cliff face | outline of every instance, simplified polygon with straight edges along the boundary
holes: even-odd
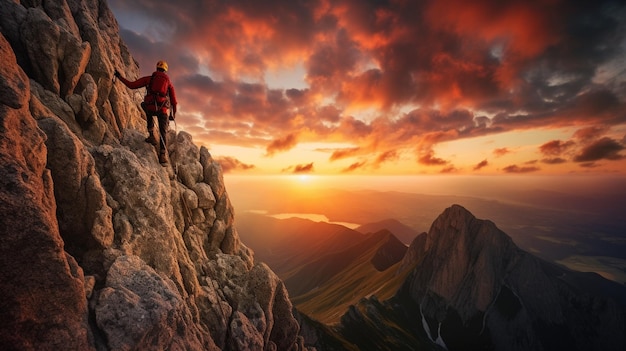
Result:
[[[140,95],[113,81],[112,73],[116,67],[129,77],[139,77],[139,69],[119,36],[117,24],[105,1],[87,0],[47,1],[0,1],[0,9],[0,163],[0,290],[3,298],[0,307],[0,344],[5,349],[33,350],[62,349],[85,350],[183,349],[190,350],[296,350],[304,348],[284,285],[266,265],[253,263],[252,252],[240,242],[234,223],[234,214],[223,181],[220,167],[205,148],[198,148],[187,133],[168,132],[170,167],[160,166],[153,147],[142,140],[147,132],[139,105]]]

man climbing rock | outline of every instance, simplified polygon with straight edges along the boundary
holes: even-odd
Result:
[[[154,136],[154,116],[158,117],[160,139],[159,162],[163,164],[167,163],[167,143],[168,111],[171,104],[172,112],[170,119],[174,120],[177,108],[177,102],[174,88],[167,74],[168,64],[164,61],[158,61],[156,65],[156,71],[150,76],[142,77],[134,81],[130,81],[126,79],[116,70],[114,74],[121,81],[129,88],[134,89],[146,87],[146,94],[141,105],[146,114],[147,126],[149,134],[145,141],[155,146],[157,145],[157,141]]]

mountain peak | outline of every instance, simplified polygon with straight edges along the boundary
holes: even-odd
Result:
[[[391,299],[381,302],[371,298],[362,300],[342,316],[338,331],[348,342],[364,349],[379,347],[397,350],[423,349],[428,350],[493,350],[498,351],[521,350],[623,350],[626,345],[626,309],[625,304],[626,288],[595,274],[575,272],[540,259],[516,247],[510,238],[490,221],[476,218],[462,206],[453,205],[442,212],[433,223],[428,233],[421,234],[412,243],[400,267],[412,270],[400,288]]]
[[[381,236],[385,237],[384,243],[380,246],[371,260],[372,265],[380,272],[384,271],[398,262],[401,261],[407,250],[407,246],[402,243],[396,236],[387,230],[383,230],[372,235]]]
[[[445,210],[433,223],[427,235],[426,248],[427,252],[415,279],[428,284],[415,286],[420,295],[427,290],[440,296],[453,305],[465,320],[478,311],[484,311],[497,293],[496,282],[501,281],[511,262],[517,255],[518,250],[509,237],[497,228],[493,222],[485,220],[480,220],[463,207],[459,205],[453,205]]]
[[[562,338],[564,331],[572,331],[583,326],[597,334],[567,336],[579,344],[584,345],[605,332],[605,328],[619,334],[617,330],[624,327],[624,308],[619,306],[607,295],[597,295],[598,291],[586,288],[579,282],[590,280],[587,274],[573,272],[542,260],[519,249],[508,236],[491,221],[478,219],[460,205],[453,205],[445,210],[433,223],[427,235],[427,241],[424,254],[419,256],[415,269],[397,295],[397,299],[409,299],[419,306],[425,328],[431,340],[442,339],[449,347],[456,348],[474,344],[478,348],[492,347],[497,350],[524,349],[540,349],[549,345],[557,338]],[[616,345],[624,345],[623,336],[601,340],[613,350]],[[612,285],[611,291],[617,291],[618,287],[606,280],[603,286]],[[545,326],[553,326],[552,333],[546,331]],[[591,316],[596,320],[601,319],[599,323],[590,322]],[[619,312],[610,312],[614,308]]]

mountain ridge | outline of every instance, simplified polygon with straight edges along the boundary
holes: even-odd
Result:
[[[394,235],[387,231],[370,234],[369,236],[342,251],[331,254],[318,260],[303,268],[301,272],[301,279],[305,279],[312,272],[318,272],[321,261],[326,265],[335,263],[338,259],[343,260],[320,283],[316,288],[305,292],[295,291],[291,299],[299,311],[328,324],[336,324],[343,313],[347,310],[349,306],[358,302],[362,297],[376,294],[384,298],[391,297],[398,288],[408,272],[398,272],[393,268],[397,267],[407,249]],[[293,291],[290,287],[290,278],[285,281],[289,292]]]
[[[433,223],[425,240],[416,238],[408,251],[416,251],[413,263],[415,267],[394,297],[381,303],[375,298],[363,299],[343,316],[339,327],[341,335],[364,350],[372,350],[385,344],[393,350],[410,350],[406,340],[421,344],[426,349],[437,349],[443,346],[450,350],[486,349],[501,350],[536,350],[562,348],[573,350],[622,350],[626,344],[624,333],[626,306],[608,297],[595,294],[583,281],[591,277],[610,285],[625,295],[624,287],[595,275],[572,271],[539,259],[515,246],[509,237],[488,220],[479,220],[461,206],[454,205],[446,209]],[[360,335],[369,335],[362,341],[351,331],[360,327]],[[414,337],[408,338],[398,330],[413,331]],[[387,330],[385,338],[377,337],[379,330]]]
[[[380,221],[371,223],[367,223],[360,226],[355,229],[360,232],[365,234],[382,230],[388,230],[393,233],[400,241],[408,245],[419,233],[412,228],[406,225],[395,219],[385,219]]]
[[[390,298],[400,284],[400,279],[407,270],[396,269],[408,248],[389,231],[383,230],[375,233],[365,234],[338,225],[298,218],[278,219],[261,214],[247,213],[238,215],[238,221],[246,224],[237,226],[241,239],[255,251],[255,259],[265,262],[282,278],[290,294],[290,299],[301,312],[326,323],[336,323],[351,303],[356,303],[361,296],[377,293]],[[310,241],[318,242],[314,246]],[[324,248],[319,251],[316,247]]]

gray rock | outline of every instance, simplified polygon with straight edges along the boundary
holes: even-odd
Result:
[[[198,338],[194,327],[187,324],[191,318],[189,310],[177,291],[173,282],[166,278],[162,277],[137,256],[120,256],[109,269],[104,290],[100,290],[95,309],[97,325],[107,336],[109,350],[118,350],[154,349],[159,350],[169,349],[174,345],[184,346],[181,349],[192,350],[217,349],[212,343],[205,343]]]
[[[215,162],[209,152],[205,147],[200,147],[200,162],[203,168],[203,176],[206,182],[213,185],[212,190],[214,191],[214,195],[216,199],[222,199],[225,195],[226,192],[223,179],[223,174],[219,163]]]

